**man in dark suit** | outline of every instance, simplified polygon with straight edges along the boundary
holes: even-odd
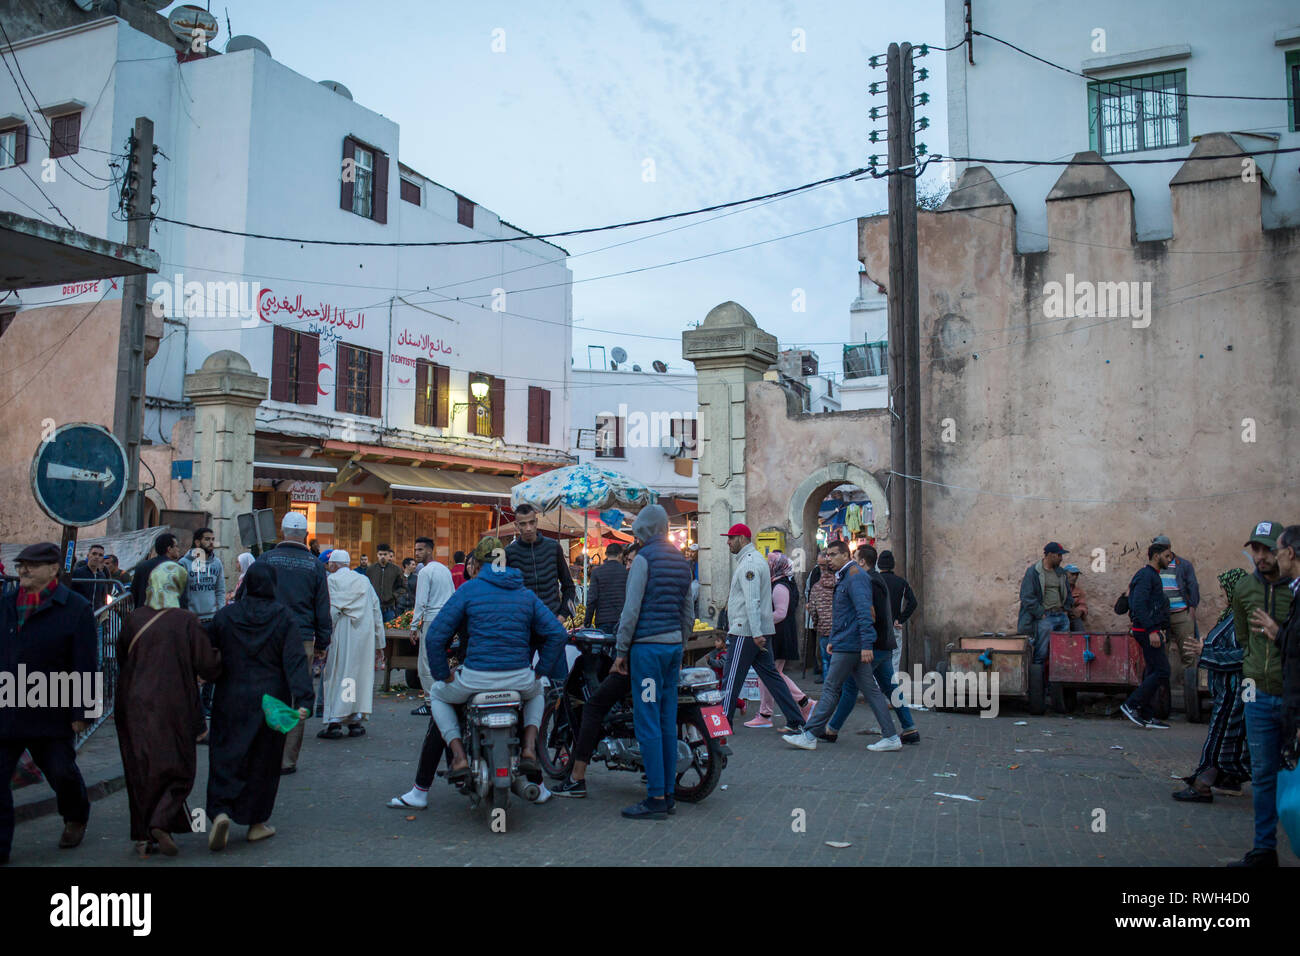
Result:
[[[0,706],[0,863],[8,862],[15,820],[10,781],[23,751],[27,751],[55,791],[58,811],[66,822],[59,848],[73,848],[81,843],[90,811],[86,788],[76,763],[75,733],[84,729],[98,695],[97,637],[93,613],[89,602],[59,582],[60,548],[51,542],[30,545],[17,556],[19,583],[0,590],[0,673],[11,675],[44,673],[49,694],[38,706]],[[16,692],[25,694],[27,682],[20,679]]]

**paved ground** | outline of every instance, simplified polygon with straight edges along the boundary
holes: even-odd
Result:
[[[54,848],[62,823],[52,815],[18,824],[11,865],[187,866],[499,864],[979,865],[1218,866],[1237,858],[1252,844],[1251,798],[1217,797],[1213,805],[1182,805],[1169,798],[1179,782],[1170,777],[1194,768],[1204,730],[1175,716],[1170,731],[1143,731],[1120,718],[1031,716],[1007,709],[996,719],[941,713],[917,714],[924,743],[897,753],[873,754],[864,749],[871,739],[853,734],[872,719],[860,703],[839,742],[810,753],[787,748],[776,731],[739,728],[721,788],[699,805],[682,805],[668,822],[625,822],[617,811],[640,797],[637,775],[592,769],[586,801],[557,799],[518,811],[507,834],[490,833],[485,815],[439,779],[427,811],[406,814],[385,808],[386,800],[410,788],[425,720],[407,715],[414,702],[392,696],[380,702],[366,738],[322,742],[313,736],[320,723],[313,720],[297,774],[283,779],[274,821],[280,833],[268,843],[248,844],[237,826],[227,852],[212,855],[200,833],[181,837],[181,856],[137,862],[129,842],[126,793],[117,791],[95,802],[85,843],[73,852]],[[201,748],[197,799],[202,800],[206,778],[206,750]],[[1283,835],[1283,862],[1296,865]],[[1104,811],[1104,831],[1094,832],[1098,811]],[[851,844],[833,849],[826,840]]]

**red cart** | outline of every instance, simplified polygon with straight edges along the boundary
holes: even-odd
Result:
[[[1141,682],[1144,666],[1142,649],[1128,632],[1095,633],[1073,632],[1051,632],[1047,679],[1050,683],[1052,705],[1060,714],[1075,710],[1078,690],[1106,693],[1129,692]]]

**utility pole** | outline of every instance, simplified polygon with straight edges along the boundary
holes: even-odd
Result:
[[[143,427],[145,380],[145,328],[148,282],[146,274],[128,276],[124,281],[121,311],[113,431],[126,452],[126,490],[118,513],[109,519],[109,533],[139,530],[143,522],[143,497],[139,489],[139,466]],[[127,245],[147,248],[149,244],[154,183],[154,128],[150,118],[137,117],[132,134],[129,164],[125,177],[122,200],[128,220]]]
[[[910,622],[907,662],[929,664],[925,658],[923,537],[921,468],[921,411],[918,256],[916,185],[917,171],[915,101],[912,44],[891,44],[887,55],[889,176],[888,181],[890,254],[889,335],[891,414],[891,540],[902,546],[897,559],[917,597],[918,607]]]
[[[900,212],[902,201],[900,177],[892,172],[887,175],[889,226],[888,319],[887,345],[888,353],[891,469],[894,473],[889,480],[890,538],[897,564],[905,576],[910,575],[905,482],[897,473],[907,474],[904,417],[905,351],[906,334],[904,287],[903,221]],[[898,44],[890,44],[887,55],[887,162],[889,171],[896,170],[903,165],[903,140],[900,129],[902,109],[901,59]]]

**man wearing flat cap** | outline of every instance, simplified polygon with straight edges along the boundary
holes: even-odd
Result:
[[[73,848],[82,841],[90,809],[86,788],[76,763],[74,734],[84,728],[95,707],[94,701],[64,699],[64,691],[99,686],[81,675],[92,676],[97,670],[97,634],[91,603],[58,581],[61,552],[57,545],[48,542],[26,546],[16,558],[20,583],[0,589],[0,678],[12,688],[9,693],[0,689],[0,864],[9,860],[15,820],[10,781],[22,753],[27,750],[57,795],[57,808],[66,823],[58,847]],[[44,674],[48,696],[40,700],[17,700],[28,691],[30,675]]]
[[[1030,635],[1033,648],[1033,663],[1044,663],[1048,657],[1050,633],[1054,631],[1070,631],[1068,611],[1073,607],[1073,598],[1067,574],[1061,566],[1063,555],[1070,553],[1054,540],[1045,545],[1042,559],[1029,567],[1024,574],[1019,594],[1020,608],[1016,631]]]

